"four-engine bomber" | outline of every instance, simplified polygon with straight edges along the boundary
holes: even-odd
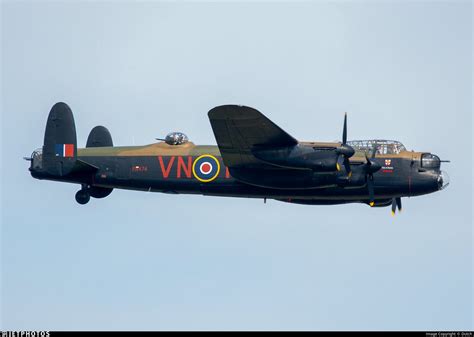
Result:
[[[56,103],[51,110],[47,122],[43,147],[33,152],[29,170],[34,178],[81,184],[81,188],[76,195],[76,201],[81,204],[87,204],[91,198],[105,198],[116,188],[179,194],[200,194],[204,195],[269,199],[292,203],[311,205],[328,205],[359,202],[374,206],[392,206],[392,213],[401,208],[401,198],[422,195],[438,191],[448,186],[448,175],[440,169],[442,161],[437,155],[426,152],[407,151],[400,142],[385,140],[347,140],[347,114],[344,118],[342,142],[304,142],[298,141],[258,111],[250,107],[235,105],[218,106],[209,111],[208,115],[218,145],[195,145],[181,132],[172,132],[157,143],[141,146],[114,147],[111,135],[105,127],[97,126],[90,132],[85,148],[77,148],[76,130],[72,110],[64,103]]]

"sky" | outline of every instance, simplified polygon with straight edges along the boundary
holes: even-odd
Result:
[[[472,2],[411,2],[231,2],[23,2],[2,1],[1,10],[1,330],[473,330],[472,129]],[[48,112],[57,100],[68,103],[75,115],[79,146],[85,146],[88,133],[95,125],[106,125],[117,145],[150,144],[170,131],[184,131],[195,144],[216,144],[206,113],[220,104],[244,104],[258,109],[298,140],[340,141],[344,111],[348,112],[348,139],[386,138],[399,140],[410,150],[433,152],[452,163],[442,165],[452,178],[448,189],[426,196],[403,199],[403,213],[391,218],[389,208],[371,208],[366,205],[306,206],[261,200],[147,193],[116,190],[107,198],[81,206],[73,198],[79,186],[32,179],[22,158],[41,146]]]

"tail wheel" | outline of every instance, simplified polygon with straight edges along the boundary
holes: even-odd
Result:
[[[89,191],[85,189],[81,189],[76,193],[75,198],[78,203],[82,205],[87,204],[90,200],[90,196],[91,198]]]

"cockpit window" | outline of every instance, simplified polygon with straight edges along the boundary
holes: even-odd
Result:
[[[387,140],[356,140],[352,141],[348,141],[347,144],[353,147],[356,152],[364,152],[370,154],[375,150],[377,155],[387,155],[398,154],[406,150],[405,146],[401,143],[397,141]]]

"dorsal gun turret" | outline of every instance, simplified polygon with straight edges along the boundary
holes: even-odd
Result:
[[[163,141],[167,144],[170,145],[181,145],[187,143],[189,140],[187,136],[184,133],[180,132],[170,132],[172,133],[168,133],[166,137],[164,139],[158,138],[155,139]]]

